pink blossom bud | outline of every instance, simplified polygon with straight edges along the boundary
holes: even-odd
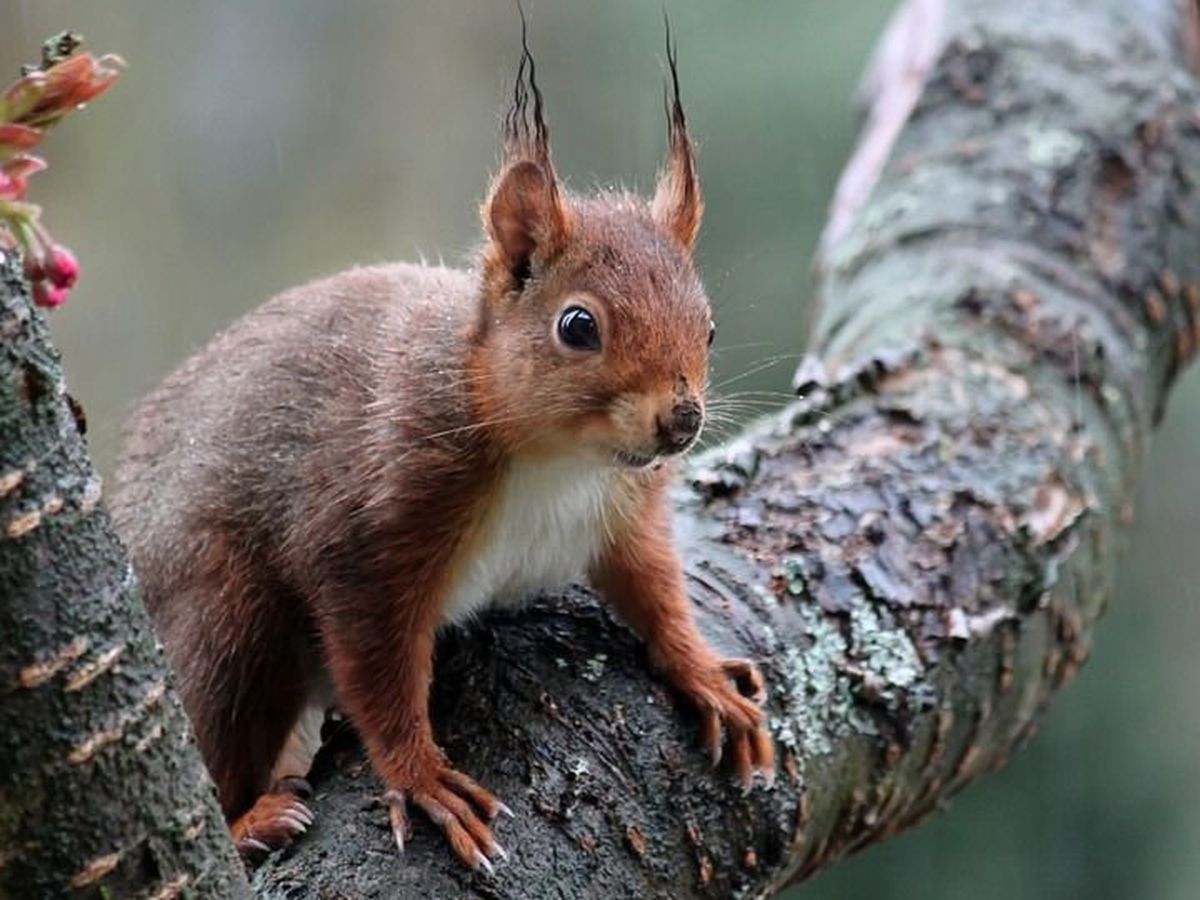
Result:
[[[51,284],[46,281],[39,281],[33,285],[33,298],[36,305],[46,308],[57,308],[64,304],[69,294],[69,288]]]
[[[10,122],[0,122],[0,150],[6,156],[13,155],[18,152],[30,149],[40,143],[43,133],[41,129],[22,124]]]
[[[70,289],[75,285],[78,279],[80,269],[76,259],[69,249],[59,244],[54,244],[49,248],[46,264],[46,275],[57,288]]]
[[[24,198],[27,188],[27,181],[23,177],[11,176],[0,170],[0,200],[19,201]]]
[[[0,164],[0,200],[23,200],[27,189],[27,180],[29,176],[45,169],[46,165],[42,159],[25,154],[20,154]]]

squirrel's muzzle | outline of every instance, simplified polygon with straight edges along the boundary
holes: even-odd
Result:
[[[676,403],[667,417],[657,419],[657,436],[659,451],[664,454],[675,454],[686,450],[696,438],[703,423],[703,411],[699,403],[690,400]]]

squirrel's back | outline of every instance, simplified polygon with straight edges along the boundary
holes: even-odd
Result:
[[[469,421],[462,350],[476,310],[477,281],[466,271],[395,263],[354,269],[284,292],[238,320],[172,374],[139,404],[126,429],[112,506],[151,603],[172,579],[173,563],[195,558],[180,542],[209,540],[215,529],[255,546],[270,547],[305,525],[324,483],[341,494],[366,481],[343,469],[352,461],[364,469],[385,464],[380,454],[394,455],[406,437],[453,429]]]

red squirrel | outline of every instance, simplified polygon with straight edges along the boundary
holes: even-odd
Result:
[[[503,852],[488,824],[508,807],[452,764],[435,742],[427,708],[438,629],[467,621],[491,603],[518,603],[530,590],[586,577],[645,642],[653,665],[700,713],[702,740],[717,762],[725,750],[744,785],[774,772],[774,750],[763,715],[764,680],[748,660],[720,658],[697,633],[672,532],[667,492],[676,459],[694,443],[703,423],[712,317],[692,256],[704,204],[680,98],[675,56],[669,37],[668,155],[651,202],[625,193],[567,194],[556,177],[532,58],[525,47],[504,129],[504,159],[482,206],[484,246],[470,271],[405,263],[358,268],[285,292],[242,318],[179,368],[140,404],[128,427],[113,507],[239,850],[250,859],[291,842],[312,823],[305,783],[327,707],[337,706],[356,728],[384,785],[396,844],[403,850],[411,805],[427,813],[465,865],[488,870]]]

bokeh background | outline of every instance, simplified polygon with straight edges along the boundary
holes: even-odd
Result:
[[[139,0],[0,0],[0,73],[34,59],[41,38],[68,27],[83,32],[93,50],[121,52],[131,64],[124,81],[92,109],[64,125],[45,145],[52,167],[34,186],[53,232],[80,255],[84,275],[67,308],[51,316],[73,389],[88,410],[91,443],[103,472],[110,474],[121,422],[135,399],[232,318],[285,287],[360,262],[420,258],[466,261],[478,237],[477,206],[497,157],[498,124],[518,56],[519,31],[514,6],[504,0],[447,0],[424,4],[360,0],[205,0],[204,4]],[[1192,900],[1200,895],[1200,521],[1200,371],[1185,376],[1151,456],[1116,602],[1099,630],[1093,661],[1053,706],[1037,739],[1007,769],[966,791],[947,812],[920,829],[836,867],[798,892],[810,898],[1088,898]],[[720,322],[716,381],[762,391],[785,391],[803,337],[811,255],[836,178],[856,133],[853,87],[892,5],[890,0],[758,0],[754,3],[692,0],[671,4],[690,124],[699,141],[708,212],[699,255]],[[661,5],[638,0],[573,3],[525,0],[560,171],[576,189],[613,182],[648,189],[663,148]]]

